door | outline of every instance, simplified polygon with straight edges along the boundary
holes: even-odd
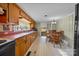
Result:
[[[74,37],[75,35],[74,40],[74,54],[75,56],[79,56],[79,5],[78,3],[75,7],[75,26]]]
[[[17,24],[19,19],[19,15],[20,9],[17,7],[18,6],[13,3],[9,3],[9,21],[10,23],[14,23]]]
[[[8,21],[8,3],[0,3],[0,7],[3,9],[4,13],[2,14],[0,14],[0,23],[7,23]]]

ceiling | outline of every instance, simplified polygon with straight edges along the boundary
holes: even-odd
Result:
[[[42,22],[51,21],[53,19],[61,17],[69,14],[75,11],[75,3],[18,3],[19,6],[29,15],[37,22]]]

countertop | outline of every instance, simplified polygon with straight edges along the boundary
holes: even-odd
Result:
[[[29,32],[25,32],[16,34],[4,36],[2,37],[0,37],[0,40],[12,40],[16,39],[25,35],[31,34],[32,33],[36,31],[31,31]]]
[[[5,42],[0,44],[1,45],[5,44],[6,43],[10,42],[16,39],[25,35],[26,35],[30,34],[36,31],[29,31],[31,32],[26,32],[15,34],[2,37],[0,37],[0,40],[8,40]]]

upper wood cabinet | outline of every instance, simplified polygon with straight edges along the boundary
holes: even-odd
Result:
[[[7,6],[8,8],[8,3],[0,3],[0,7],[1,7],[6,10],[8,9]]]
[[[26,19],[26,20],[31,21],[29,16],[22,10],[20,11],[20,15]]]
[[[8,3],[0,3],[0,7],[3,9],[4,13],[5,14],[0,15],[0,23],[7,23],[8,21]]]
[[[20,9],[16,6],[18,5],[10,3],[9,6],[9,22],[12,23],[16,23],[16,25],[19,21],[19,15]]]
[[[19,18],[19,14],[20,10],[18,6],[16,4],[12,3],[0,3],[0,7],[2,7],[5,12],[5,15],[0,16],[0,23],[12,23],[17,24],[19,21],[18,22]]]
[[[33,29],[31,28],[36,28],[36,24],[37,23],[34,22],[30,23],[30,28]]]
[[[26,13],[16,4],[14,3],[0,3],[0,7],[2,7],[5,11],[5,15],[1,16],[0,17],[0,23],[11,23],[18,24],[19,22],[19,17],[22,16],[23,17],[30,22],[32,22],[34,27],[35,26],[35,22],[34,24],[33,22],[33,19]]]

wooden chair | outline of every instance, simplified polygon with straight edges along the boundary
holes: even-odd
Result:
[[[49,40],[52,44],[53,42],[55,47],[55,44],[59,44],[61,47],[61,41],[63,40],[61,40],[64,34],[64,31],[56,32],[56,30],[49,30],[49,33],[47,33],[47,38],[49,38]]]
[[[61,46],[60,41],[61,41],[60,37],[61,37],[59,33],[57,32],[53,34],[52,37],[53,43],[55,48],[55,45],[59,45],[58,44]]]

